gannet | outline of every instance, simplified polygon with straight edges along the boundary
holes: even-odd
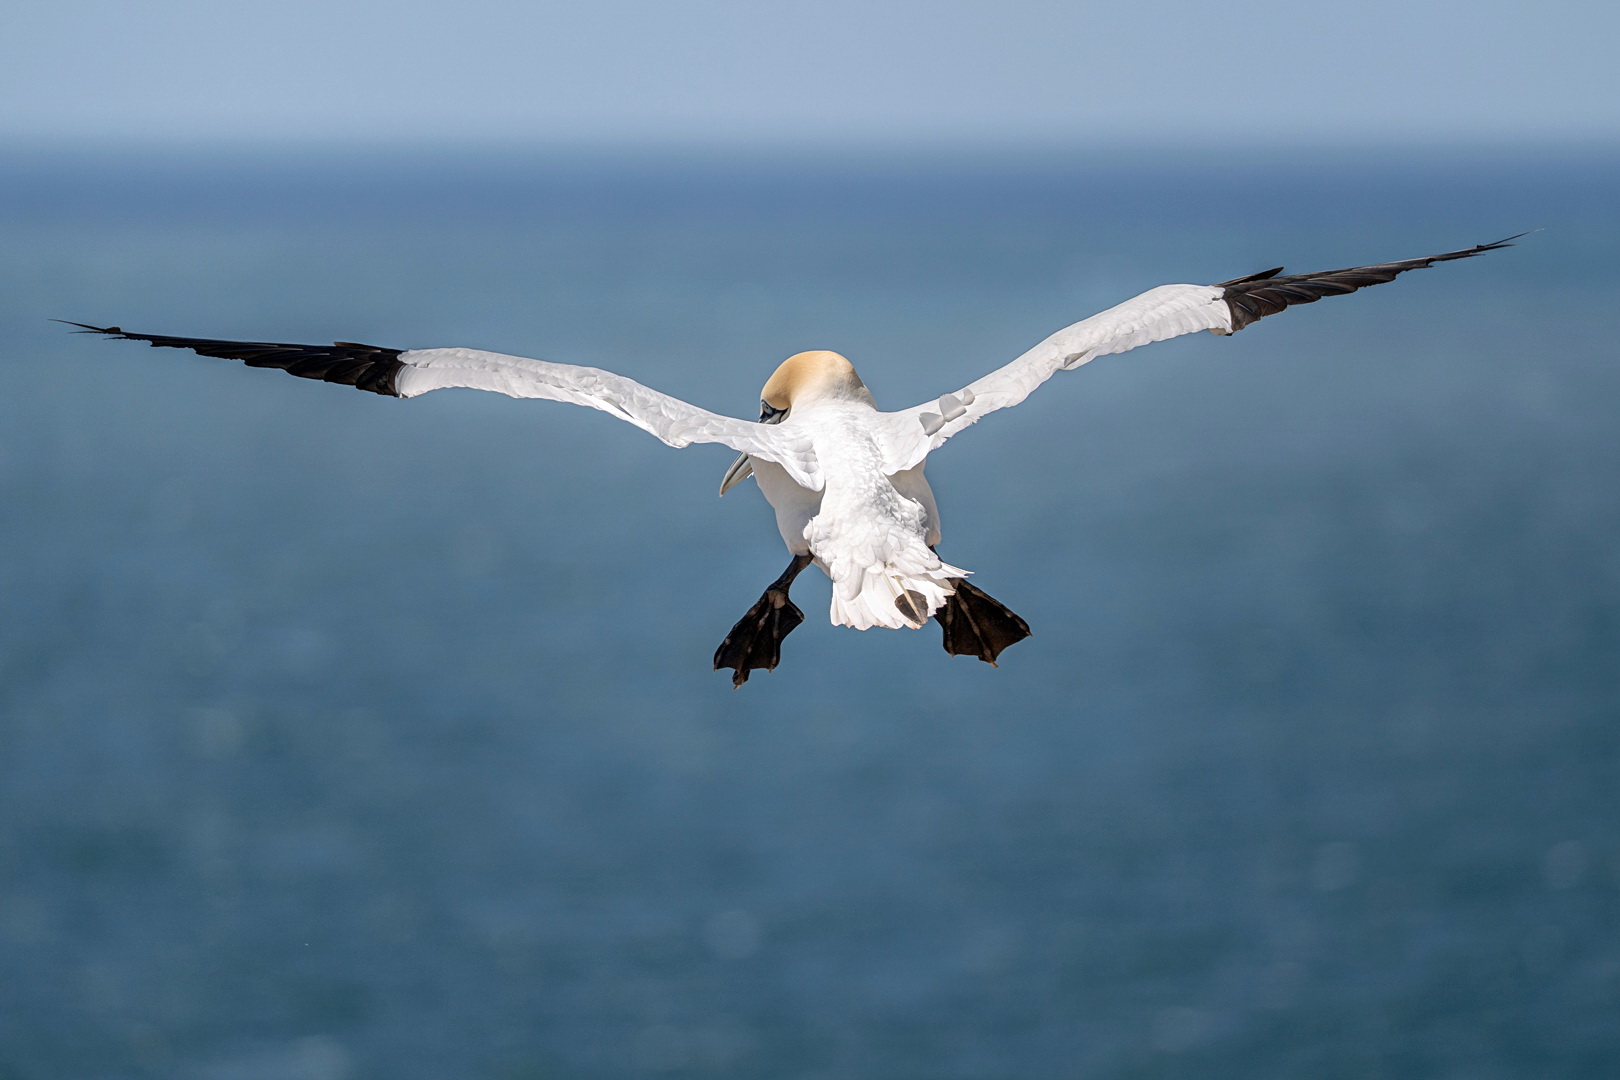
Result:
[[[604,370],[464,348],[393,349],[348,342],[319,346],[150,335],[74,322],[83,332],[177,348],[404,399],[455,386],[585,405],[633,424],[673,447],[717,442],[740,453],[720,483],[720,495],[751,474],[773,509],[792,561],[721,643],[714,656],[714,669],[732,668],[736,688],[755,670],[776,668],[783,639],[805,619],[788,594],[796,576],[813,563],[832,579],[831,622],[855,628],[921,628],[931,617],[941,624],[945,651],[995,664],[1002,650],[1031,634],[1024,620],[966,580],[969,572],[940,558],[940,515],[924,472],[925,458],[948,439],[996,410],[1016,405],[1054,374],[1146,344],[1202,330],[1226,336],[1287,307],[1393,280],[1408,271],[1509,246],[1517,237],[1438,255],[1324,272],[1283,276],[1281,267],[1211,285],[1162,285],[1054,333],[1005,366],[957,390],[903,411],[883,413],[847,358],[826,349],[797,353],[780,364],[764,385],[758,422],[718,415]]]

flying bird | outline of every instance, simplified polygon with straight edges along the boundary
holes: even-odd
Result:
[[[714,669],[730,668],[739,688],[754,670],[776,668],[783,639],[805,619],[788,594],[797,575],[814,563],[832,579],[831,622],[856,628],[922,628],[931,617],[942,626],[945,651],[995,664],[1002,650],[1031,634],[1024,620],[965,579],[970,572],[941,560],[939,511],[924,472],[925,458],[947,440],[993,411],[1016,405],[1058,371],[1074,370],[1096,358],[1204,329],[1225,336],[1286,308],[1393,280],[1405,272],[1510,246],[1514,238],[1421,258],[1308,274],[1284,275],[1281,267],[1212,285],[1166,284],[1060,330],[1008,364],[961,388],[904,411],[883,413],[847,358],[829,351],[800,352],[781,363],[762,389],[760,417],[756,422],[709,412],[609,371],[463,348],[393,349],[348,342],[319,346],[149,335],[79,323],[80,331],[177,348],[405,399],[454,386],[590,406],[635,425],[673,447],[718,442],[740,453],[721,481],[720,495],[751,474],[773,509],[792,561],[725,637],[714,656]]]

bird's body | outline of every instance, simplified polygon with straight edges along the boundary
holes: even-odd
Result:
[[[832,580],[831,622],[863,630],[873,627],[920,627],[954,590],[950,582],[966,573],[943,562],[932,548],[939,542],[937,505],[920,466],[894,474],[887,470],[879,436],[884,420],[867,388],[845,357],[827,350],[797,354],[782,363],[762,392],[762,402],[782,436],[809,445],[817,466],[820,489],[802,484],[775,462],[745,454],[746,463],[776,513],[778,526],[791,555],[808,555]]]
[[[943,562],[932,548],[938,541],[937,507],[920,466],[892,476],[885,471],[883,456],[873,433],[881,415],[869,403],[833,400],[812,408],[795,420],[813,444],[825,486],[818,494],[787,480],[796,491],[762,483],[762,489],[777,511],[779,526],[792,554],[810,554],[833,582],[830,621],[858,629],[920,627],[953,591],[950,582],[966,573]]]
[[[1286,307],[1392,280],[1402,272],[1507,246],[1505,241],[1424,258],[1286,278],[1277,269],[1212,286],[1163,285],[1054,334],[1011,363],[950,394],[901,412],[882,412],[848,360],[828,350],[796,354],[780,365],[762,390],[759,422],[713,414],[608,371],[460,348],[403,351],[342,342],[326,347],[142,335],[81,324],[88,331],[172,346],[409,399],[439,388],[466,387],[587,405],[634,424],[674,447],[717,441],[741,454],[722,480],[721,494],[751,473],[771,506],[793,562],[721,644],[714,666],[734,668],[737,686],[756,668],[775,668],[781,641],[804,617],[787,597],[794,577],[811,563],[832,580],[831,622],[852,627],[920,628],[931,616],[942,624],[947,651],[994,662],[1002,649],[1029,635],[1025,622],[964,579],[967,572],[940,559],[940,513],[923,471],[927,454],[992,411],[1015,405],[1053,374],[1145,344],[1202,329],[1226,336]]]

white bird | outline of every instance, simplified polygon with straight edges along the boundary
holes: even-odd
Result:
[[[721,494],[751,473],[771,506],[793,561],[719,645],[714,669],[731,668],[738,687],[757,669],[775,669],[784,637],[804,620],[788,594],[795,577],[813,562],[832,579],[831,622],[852,627],[921,628],[931,616],[941,624],[948,653],[975,656],[994,665],[1002,649],[1030,635],[1024,620],[965,580],[969,572],[940,560],[939,511],[923,470],[928,454],[990,412],[1016,405],[1053,374],[1142,345],[1201,330],[1227,335],[1284,308],[1392,280],[1402,272],[1510,246],[1510,239],[1428,257],[1312,274],[1281,276],[1282,267],[1214,285],[1163,285],[1055,333],[1010,363],[964,387],[902,412],[882,412],[848,360],[830,351],[801,352],[783,361],[763,387],[759,422],[717,415],[608,371],[463,348],[397,350],[346,342],[314,346],[145,335],[71,322],[88,332],[179,348],[407,399],[441,388],[463,387],[586,405],[632,423],[677,449],[695,443],[721,443],[741,453],[722,481]]]

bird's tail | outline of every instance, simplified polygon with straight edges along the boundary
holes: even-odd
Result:
[[[836,625],[845,625],[862,630],[877,626],[892,628],[921,628],[954,591],[951,579],[964,577],[968,572],[941,562],[937,569],[921,572],[903,573],[891,566],[875,566],[834,582],[831,606],[831,621]]]

